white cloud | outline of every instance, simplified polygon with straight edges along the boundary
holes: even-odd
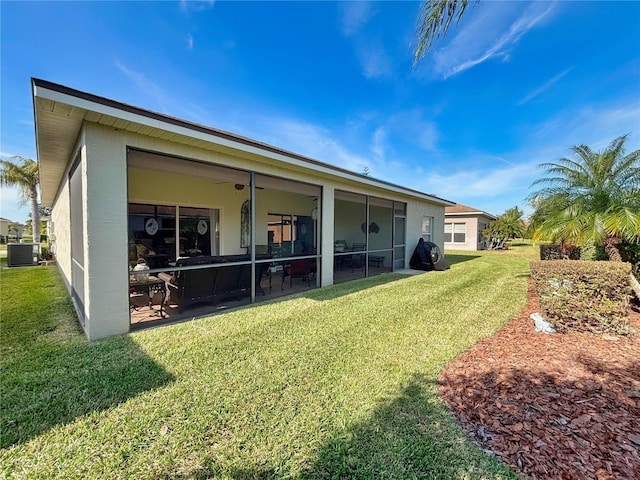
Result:
[[[545,162],[553,162],[562,157],[571,156],[570,147],[585,143],[595,150],[601,150],[620,135],[631,132],[627,145],[627,152],[640,149],[640,101],[636,98],[622,98],[613,104],[585,106],[579,109],[566,109],[539,125],[531,125],[523,127],[521,144],[516,151],[503,153],[475,152],[464,156],[465,164],[473,167],[463,167],[460,158],[433,163],[432,170],[422,168],[409,171],[405,168],[391,171],[397,176],[390,181],[423,191],[430,192],[447,199],[480,208],[491,213],[499,214],[516,204],[531,214],[525,198],[533,191],[530,185],[544,173],[538,166]]]
[[[147,107],[165,114],[204,124],[210,124],[211,118],[209,111],[205,108],[192,102],[176,96],[174,92],[170,92],[158,84],[148,79],[144,74],[134,70],[116,59],[115,62],[116,67],[126,75],[134,84],[138,89],[153,101],[154,105]],[[135,100],[139,104],[140,100]]]
[[[631,133],[627,143],[628,151],[640,148],[640,100],[634,96],[630,98],[621,98],[616,102],[609,102],[604,105],[593,104],[583,106],[577,109],[567,109],[560,111],[533,130],[533,134],[530,140],[532,144],[544,144],[564,149],[558,153],[557,157],[563,156],[572,145],[585,144],[596,150],[604,148],[614,139],[624,134]]]
[[[341,30],[344,36],[350,37],[356,33],[373,17],[374,13],[369,2],[363,1],[358,1],[356,2],[343,2],[339,4],[341,15]]]
[[[376,14],[370,2],[362,1],[344,2],[339,4],[341,30],[344,37],[353,37],[354,50],[362,69],[363,76],[368,79],[376,79],[388,77],[392,77],[394,72],[392,59],[379,39],[372,38],[364,32],[364,28],[369,21]]]
[[[508,3],[504,2],[486,2],[486,4],[480,4],[467,13],[460,24],[462,28],[449,44],[434,53],[435,72],[445,78],[455,75],[493,58],[509,59],[510,53],[522,36],[551,14],[555,10],[556,2],[533,2],[528,5],[524,12],[520,13],[521,2]],[[505,32],[497,37],[494,32]]]
[[[125,74],[139,89],[143,91],[157,103],[163,113],[167,113],[167,95],[161,87],[155,83],[147,79],[144,75],[129,68],[116,59],[115,63],[117,68]]]
[[[534,90],[523,98],[516,104],[520,106],[527,103],[547,90],[569,73],[574,68],[573,66],[564,70],[550,79],[542,85]]]
[[[194,45],[194,41],[193,36],[189,34],[187,37],[187,48],[190,50],[192,50]]]
[[[385,158],[385,143],[387,135],[386,129],[383,127],[378,127],[374,132],[371,150],[374,155],[376,159],[381,160]]]
[[[436,149],[438,140],[440,136],[437,125],[434,120],[430,118],[420,109],[414,109],[412,110],[400,111],[388,118],[385,124],[390,133],[394,135],[396,141],[406,144],[416,146],[426,151],[432,152]]]
[[[338,166],[356,172],[361,172],[367,164],[371,168],[370,159],[351,152],[337,140],[331,131],[326,128],[309,123],[301,122],[292,119],[271,117],[267,119],[257,117],[252,124],[260,129],[267,128],[261,132],[254,131],[246,134],[253,138],[265,138],[267,142],[293,152],[298,153],[323,162]]]
[[[191,11],[198,12],[213,8],[215,1],[213,0],[180,0],[180,8],[184,11]]]
[[[362,72],[365,78],[369,79],[393,77],[393,62],[380,42],[370,40],[366,42],[358,42],[356,49],[356,53],[362,68]]]

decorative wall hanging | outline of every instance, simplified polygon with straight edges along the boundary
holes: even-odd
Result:
[[[246,248],[250,246],[250,227],[251,223],[250,210],[250,200],[246,200],[242,205],[241,210],[241,248]]]
[[[380,227],[374,222],[373,222],[369,225],[368,229],[368,233],[377,233],[380,231]],[[361,229],[363,233],[367,233],[367,227],[365,222],[364,221],[361,225]]]

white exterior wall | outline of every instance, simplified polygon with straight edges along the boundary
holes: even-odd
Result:
[[[51,216],[54,227],[54,231],[55,239],[52,243],[52,252],[55,256],[56,260],[56,264],[64,280],[68,291],[71,292],[71,242],[70,235],[71,231],[70,226],[70,196],[68,175],[65,175],[56,199],[54,203]]]
[[[405,266],[408,266],[411,257],[422,235],[422,224],[423,216],[428,216],[433,217],[434,223],[432,227],[432,242],[436,244],[443,252],[444,244],[444,207],[424,202],[419,202],[415,200],[410,200],[407,205],[407,231],[405,255]]]
[[[85,132],[86,165],[84,189],[85,253],[85,331],[90,340],[129,332],[127,224],[128,220],[126,150],[119,133],[114,129],[86,123]]]
[[[321,287],[328,286],[333,284],[334,252],[334,222],[335,218],[334,211],[335,189],[334,185],[328,185],[323,189],[322,202],[320,208],[321,230]]]
[[[465,237],[465,243],[460,243],[448,242],[444,244],[446,249],[459,250],[479,250],[478,233],[478,216],[459,216],[454,216],[446,217],[445,222],[448,223],[464,223],[466,228]],[[444,224],[441,230],[443,237],[444,235]]]

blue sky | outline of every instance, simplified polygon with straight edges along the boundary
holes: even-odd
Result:
[[[629,132],[628,151],[640,148],[640,2],[482,2],[472,3],[458,27],[454,25],[417,68],[412,67],[419,2],[0,2],[1,30],[0,153],[5,160],[15,154],[36,159],[30,77],[35,77],[246,136],[361,173],[367,166],[372,176],[498,214],[515,205],[530,213],[525,201],[531,182],[540,176],[539,164],[569,155],[570,146],[583,143],[600,150],[618,136]],[[4,188],[0,216],[22,222],[28,218],[28,207],[18,207],[16,191]]]

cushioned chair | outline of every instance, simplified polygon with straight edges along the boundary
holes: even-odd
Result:
[[[290,265],[286,266],[283,270],[282,286],[281,288],[283,289],[284,282],[287,275],[290,279],[290,287],[292,287],[293,278],[302,278],[304,281],[306,278],[309,288],[310,286],[310,280],[312,269],[312,264],[313,260],[309,259],[300,259],[296,260],[293,260]]]

